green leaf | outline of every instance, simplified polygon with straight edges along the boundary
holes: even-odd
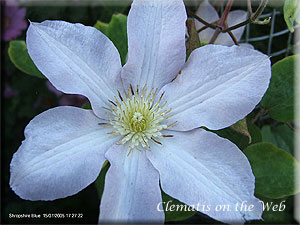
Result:
[[[259,199],[263,201],[263,209],[264,209],[262,218],[263,218],[265,224],[289,224],[289,221],[292,219],[288,212],[290,209],[292,204],[291,203],[289,198],[273,199],[271,199],[259,197]]]
[[[292,197],[287,198],[275,199],[271,199],[260,196],[256,194],[256,197],[260,199],[262,203],[263,209],[263,211],[262,220],[249,221],[247,224],[291,224],[291,221],[293,221],[293,217],[290,212],[292,209],[293,204],[292,201]]]
[[[92,109],[91,104],[88,102],[84,104],[81,106],[81,108],[86,109]]]
[[[267,126],[263,126],[261,130],[263,142],[269,142],[275,145],[275,146],[285,150],[291,154],[293,155],[294,143],[294,132],[286,125],[282,124],[280,125],[275,127]]]
[[[292,32],[294,32],[294,23],[295,19],[298,20],[299,20],[299,15],[300,7],[299,0],[285,0],[284,6],[283,8],[284,18],[289,30]]]
[[[28,53],[27,48],[25,41],[21,41],[15,40],[14,41],[10,41],[9,45],[8,54],[11,60],[18,69],[30,75],[41,78],[45,78],[42,74],[37,68],[30,57]]]
[[[272,66],[272,75],[269,87],[261,102],[261,106],[268,111],[270,117],[276,120],[284,122],[294,121],[294,81],[295,67],[297,60],[299,60],[300,55],[294,55],[296,56],[291,56],[279,61]]]
[[[249,146],[249,138],[243,134],[229,127],[230,128],[225,128],[220,130],[214,131],[212,131],[222,137],[229,139],[230,141],[234,143],[242,150]],[[249,122],[248,121],[247,125],[249,133],[251,137],[252,144],[257,143],[262,141],[262,137],[259,128],[255,125]]]
[[[104,34],[107,35],[108,30],[109,28],[109,24],[99,21],[97,21],[95,25],[93,26]]]
[[[246,148],[244,152],[248,158],[252,167],[253,172],[255,176],[255,193],[263,196],[269,198],[280,198],[298,193],[300,190],[299,184],[295,177],[296,171],[300,172],[300,164],[295,159],[292,155],[283,150],[278,148],[270,143],[257,143]]]
[[[105,177],[108,170],[110,166],[109,162],[107,161],[105,161],[103,165],[100,173],[94,184],[95,184],[98,194],[98,195],[101,201],[101,199],[104,189],[105,181]]]
[[[232,129],[248,137],[249,139],[249,145],[252,141],[252,139],[250,134],[248,130],[247,122],[246,118],[245,118],[241,120],[229,127]]]
[[[300,23],[300,10],[299,10],[296,16],[295,20],[299,25]]]
[[[162,191],[163,207],[165,215],[165,221],[178,221],[186,219],[190,217],[195,214],[196,211],[193,211],[193,209],[177,200],[171,197]]]
[[[107,36],[114,44],[118,50],[121,58],[122,65],[124,65],[126,61],[127,51],[128,53],[127,28],[127,16],[126,16],[122,14],[116,14],[114,15],[113,15],[111,20],[109,24],[98,21],[97,22],[94,26],[96,28]]]

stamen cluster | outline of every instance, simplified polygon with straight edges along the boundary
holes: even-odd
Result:
[[[122,95],[118,90],[118,97],[114,96],[114,101],[109,100],[111,105],[110,108],[103,107],[110,112],[106,114],[110,117],[110,127],[114,128],[114,130],[110,132],[110,134],[123,136],[122,140],[117,143],[119,145],[129,142],[129,154],[134,148],[141,151],[141,148],[150,151],[150,146],[149,142],[150,140],[157,144],[162,144],[157,139],[172,136],[170,135],[162,135],[161,131],[170,127],[176,123],[169,124],[171,125],[162,124],[161,123],[172,116],[167,115],[171,112],[171,109],[164,109],[168,102],[161,103],[164,93],[161,94],[160,98],[156,101],[157,90],[152,89],[148,92],[145,85],[140,92],[138,85],[135,92],[131,85],[127,92]]]

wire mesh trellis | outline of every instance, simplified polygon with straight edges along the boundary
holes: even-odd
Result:
[[[299,40],[296,40],[295,33],[297,33],[296,29],[300,28],[300,25],[295,25],[295,32],[291,33],[288,29],[286,24],[284,20],[282,9],[284,5],[279,5],[275,8],[268,6],[266,7],[262,15],[260,15],[258,19],[262,21],[267,18],[272,17],[269,23],[265,25],[247,24],[242,38],[239,43],[248,43],[255,46],[253,47],[258,50],[268,55],[272,58],[276,58],[275,61],[279,60],[279,59],[289,55],[294,52],[294,48],[300,44]],[[226,0],[210,0],[211,3],[216,6],[219,11],[221,15],[224,11]],[[185,0],[188,4],[186,5],[194,6],[194,9],[197,9],[202,0]],[[242,5],[242,8],[239,7],[235,9],[242,9],[247,10],[245,6],[246,4],[246,0],[237,1],[238,5]],[[257,4],[257,1],[252,1]]]
[[[272,9],[272,11],[268,13],[263,14],[258,18],[263,19],[270,17],[271,17],[270,25],[269,34],[257,36],[251,36],[250,27],[255,25],[250,24],[246,25],[245,38],[240,42],[243,43],[248,43],[252,44],[256,42],[268,40],[267,46],[267,49],[265,53],[272,57],[278,56],[283,55],[281,56],[286,56],[291,53],[293,46],[298,45],[299,41],[295,43],[293,43],[294,37],[293,39],[294,34],[290,32],[287,28],[279,31],[275,31],[276,22],[280,19],[283,20],[283,15],[281,11],[277,9]],[[287,34],[288,36],[286,42],[287,43],[281,43],[278,47],[282,46],[280,50],[273,50],[273,46],[274,40],[275,39],[282,36]],[[296,29],[300,27],[299,23],[295,28]]]

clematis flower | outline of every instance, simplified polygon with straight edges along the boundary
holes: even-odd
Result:
[[[99,174],[103,164],[107,159],[111,165],[106,175],[104,192],[101,200],[99,222],[164,222],[164,212],[157,207],[162,203],[161,189],[167,194],[192,207],[201,204],[211,205],[211,211],[198,210],[217,220],[229,223],[242,223],[246,220],[261,219],[262,206],[259,200],[254,197],[254,177],[248,160],[238,147],[229,141],[199,127],[206,127],[213,130],[225,128],[245,117],[260,101],[268,86],[271,73],[269,57],[257,51],[246,48],[209,45],[194,50],[185,64],[185,22],[187,17],[183,0],[135,0],[132,4],[128,17],[128,61],[122,69],[119,53],[110,40],[95,28],[61,21],[45,21],[41,23],[31,23],[27,33],[27,43],[29,54],[38,68],[58,90],[71,94],[80,94],[86,96],[91,102],[92,110],[88,110],[67,106],[50,109],[35,117],[25,128],[25,139],[13,157],[11,164],[10,186],[19,197],[29,200],[53,200],[74,195],[95,181]],[[244,201],[254,206],[253,211],[233,210],[233,206]],[[213,210],[218,205],[229,205],[232,210],[224,212]]]
[[[220,19],[220,18],[215,8],[210,4],[208,0],[204,0],[200,5],[196,13],[196,15],[202,18],[208,22],[211,23],[215,22]],[[230,12],[229,13],[227,19],[228,27],[238,24],[246,20],[247,16],[247,12],[242,10],[235,10]],[[225,33],[220,33],[218,37],[215,42],[215,44],[219,44],[229,46],[235,45],[229,34]],[[209,42],[213,35],[215,30],[211,28],[206,28],[206,29],[200,32],[199,35],[200,41],[203,43],[209,43]],[[240,40],[243,34],[245,26],[239,28],[232,31],[238,42]],[[203,27],[204,27],[204,25],[198,21],[195,21],[195,23],[197,30]],[[249,44],[242,44],[246,46],[243,47],[246,47],[253,48],[253,46]]]

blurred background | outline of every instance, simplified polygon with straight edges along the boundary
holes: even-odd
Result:
[[[93,224],[97,223],[98,217],[100,200],[97,192],[96,185],[93,184],[76,195],[63,199],[47,202],[39,201],[33,202],[20,199],[9,187],[9,166],[13,153],[17,151],[24,137],[24,129],[31,119],[43,111],[61,105],[69,105],[81,107],[89,101],[83,96],[64,94],[58,91],[45,79],[28,75],[17,68],[12,62],[8,54],[8,50],[11,40],[25,40],[27,28],[29,24],[28,20],[36,22],[41,22],[45,20],[62,20],[74,23],[78,22],[93,27],[97,21],[109,23],[113,15],[120,13],[127,15],[130,8],[130,1],[72,0],[66,1],[16,0],[1,0],[1,47],[2,64],[1,71],[2,119],[1,177],[2,187],[1,195],[2,203],[1,211],[2,217],[2,224],[51,223],[72,223]],[[256,49],[270,56],[273,63],[289,55],[294,54],[295,45],[299,43],[294,34],[290,33],[283,18],[282,9],[282,0],[274,1],[270,0],[261,17],[264,18],[273,17],[268,25],[247,25],[242,38],[240,42],[250,43]],[[38,214],[49,213],[83,213],[83,218],[77,218],[61,219],[57,218],[45,219],[23,219],[9,218],[9,213],[19,214],[24,213],[34,213]],[[282,213],[268,214],[265,223],[296,223],[293,219],[293,197],[287,199],[287,209]],[[212,224],[217,222],[197,212],[197,214],[183,221],[166,222],[168,223],[207,223]],[[189,0],[185,3],[190,10],[196,11],[201,1]],[[217,0],[211,1],[219,12],[223,11],[226,1]],[[239,0],[232,9],[246,9],[246,5]],[[300,29],[296,26],[296,30]]]

